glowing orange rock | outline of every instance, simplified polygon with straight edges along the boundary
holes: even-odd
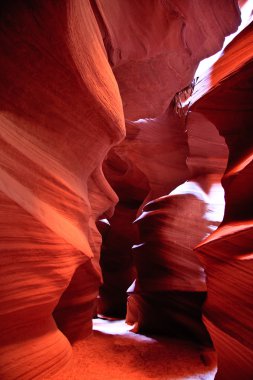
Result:
[[[239,12],[233,1],[225,0],[222,7],[217,8],[212,2],[204,5],[202,0],[193,3],[189,13],[189,4],[146,2],[120,2],[79,0],[55,2],[49,1],[26,1],[1,3],[1,18],[0,47],[1,51],[0,114],[0,192],[1,310],[1,349],[0,378],[5,379],[46,377],[57,372],[68,360],[71,354],[71,347],[67,338],[73,341],[91,332],[91,320],[101,278],[99,259],[101,240],[95,222],[106,213],[112,214],[117,197],[103,176],[102,164],[109,150],[124,137],[123,99],[125,115],[130,120],[147,117],[157,118],[164,115],[174,93],[189,84],[199,60],[219,49],[226,34],[231,33],[239,23]],[[115,69],[113,73],[108,60]]]
[[[101,238],[95,226],[95,220],[107,210],[111,209],[117,198],[102,174],[101,165],[110,147],[124,136],[124,123],[121,102],[116,82],[109,66],[100,32],[89,1],[53,2],[47,0],[42,2],[19,2],[2,4],[0,43],[1,55],[1,70],[0,157],[0,193],[1,309],[0,325],[1,345],[0,378],[5,379],[47,377],[60,369],[70,359],[71,347],[66,336],[72,340],[91,333],[91,321],[101,276],[98,264]],[[56,322],[65,335],[58,330]]]
[[[205,268],[208,279],[208,297],[204,307],[204,320],[212,338],[218,354],[218,365],[217,380],[238,379],[248,380],[252,378],[253,370],[253,329],[252,280],[253,268],[252,264],[253,228],[252,217],[253,213],[252,200],[253,185],[252,137],[253,98],[252,75],[252,51],[249,47],[253,42],[252,24],[237,37],[225,51],[223,55],[213,68],[202,79],[199,84],[204,96],[195,103],[192,108],[210,120],[215,124],[220,134],[225,138],[229,151],[228,166],[222,181],[224,187],[226,204],[224,219],[220,227],[208,238],[197,247],[201,261]]]

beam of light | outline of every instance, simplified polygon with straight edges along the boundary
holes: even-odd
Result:
[[[195,78],[201,77],[207,71],[211,68],[214,64],[223,54],[223,52],[226,46],[243,30],[253,21],[253,0],[248,0],[242,5],[241,10],[241,23],[236,32],[230,35],[225,38],[223,46],[221,50],[212,56],[205,59],[201,61],[197,69],[195,74]]]

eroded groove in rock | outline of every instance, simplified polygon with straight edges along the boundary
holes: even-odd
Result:
[[[90,334],[95,301],[101,279],[99,261],[101,238],[96,226],[97,221],[107,215],[111,218],[117,197],[103,175],[102,165],[110,149],[124,138],[125,130],[122,97],[127,124],[142,125],[145,117],[150,128],[147,132],[149,142],[155,130],[154,125],[162,124],[163,132],[150,148],[155,151],[154,144],[162,145],[161,137],[166,130],[166,110],[176,92],[189,85],[199,61],[219,49],[225,36],[235,30],[239,22],[239,9],[234,1],[224,0],[218,9],[214,1],[204,2],[200,0],[192,2],[191,13],[186,2],[145,1],[135,2],[97,0],[91,4],[90,0],[65,0],[61,1],[43,0],[2,2],[0,22],[0,66],[2,78],[0,84],[0,139],[1,265],[1,353],[0,376],[3,380],[45,378],[57,372],[70,359],[71,347],[69,343]],[[133,193],[151,191],[153,198],[163,195],[162,182],[148,173],[159,170],[159,159],[154,166],[147,159],[147,173],[142,161],[146,149],[141,152],[140,167],[133,172],[144,181],[137,187],[133,186]],[[180,136],[180,150],[178,168],[173,173],[173,185],[166,176],[166,188],[168,192],[185,178],[185,164],[181,162],[180,153],[184,154],[184,143]],[[132,152],[138,162],[138,154],[131,144]],[[145,144],[145,134],[140,133],[140,138]],[[167,154],[160,159],[171,160]]]
[[[223,56],[203,80],[201,84],[202,89],[207,78],[213,78],[213,83],[219,84],[214,88],[207,86],[208,93],[193,105],[193,109],[201,113],[215,124],[219,132],[225,139],[229,149],[229,155],[228,166],[222,181],[225,192],[226,205],[224,219],[221,226],[197,248],[208,277],[208,296],[204,309],[205,323],[210,333],[218,353],[218,367],[217,380],[238,379],[248,380],[252,377],[253,369],[253,349],[252,342],[253,338],[252,319],[252,247],[253,243],[252,200],[253,167],[252,162],[252,118],[253,114],[252,57],[252,51],[250,57],[248,47],[252,42],[252,24],[243,32],[243,36],[238,36],[225,51]],[[237,73],[233,73],[233,67],[238,55],[242,64],[236,68]],[[232,67],[228,64],[226,72],[224,62],[231,63]],[[221,81],[221,71],[225,79]]]
[[[204,271],[193,249],[197,244],[217,228],[223,217],[224,209],[224,193],[220,183],[221,177],[225,169],[227,161],[227,149],[223,139],[219,135],[214,125],[200,114],[192,112],[188,117],[186,125],[188,136],[189,153],[187,158],[190,180],[179,186],[168,195],[159,198],[144,207],[143,212],[137,220],[140,232],[140,240],[138,245],[134,246],[134,254],[137,270],[137,279],[133,291],[128,300],[128,309],[127,322],[136,324],[136,330],[166,333],[173,336],[187,337],[206,344],[211,344],[208,334],[202,322],[202,307],[206,294],[206,285]],[[173,167],[173,158],[170,163]]]
[[[137,227],[133,223],[136,216],[137,208],[135,207],[131,210],[131,205],[120,202],[117,206],[114,214],[112,218],[110,218],[110,224],[106,233],[103,237],[103,243],[101,253],[100,265],[101,265],[103,277],[103,284],[100,290],[100,297],[98,303],[98,314],[100,315],[117,318],[125,318],[126,312],[126,306],[127,290],[135,278],[135,269],[132,254],[132,246],[136,240],[138,235]]]
[[[130,155],[118,155],[118,151],[119,147],[115,147],[110,152],[103,166],[106,177],[119,197],[119,203],[116,205],[114,215],[110,217],[107,224],[102,220],[98,224],[103,240],[101,251],[101,258],[100,262],[103,276],[103,284],[100,290],[100,296],[98,302],[98,314],[109,317],[121,317],[125,318],[126,312],[126,306],[127,290],[135,278],[135,269],[133,261],[132,246],[138,238],[138,231],[137,227],[133,222],[136,218],[137,211],[149,191],[149,186],[146,176],[139,170],[135,160],[133,161]],[[135,137],[138,132],[137,128],[128,129],[126,141],[130,141]]]
[[[185,181],[189,176],[189,172],[186,163],[186,157],[188,149],[187,142],[187,136],[185,130],[184,120],[179,118],[173,111],[172,106],[169,106],[167,111],[158,118],[150,119],[145,119],[126,123],[127,135],[123,143],[115,148],[120,156],[128,160],[142,172],[147,179],[149,187],[149,192],[143,201],[143,205],[150,201],[166,194],[173,190],[177,186]]]
[[[107,8],[107,2],[96,1],[96,15],[103,33],[106,49],[118,83],[123,102],[126,121],[127,136],[123,143],[113,149],[121,159],[142,172],[146,177],[149,188],[149,194],[142,201],[138,214],[147,202],[168,193],[189,178],[189,174],[185,161],[187,149],[186,138],[184,131],[184,122],[171,112],[172,106],[167,109],[175,93],[191,83],[195,69],[200,60],[218,50],[222,45],[225,35],[235,30],[240,20],[237,3],[231,2],[226,2],[226,15],[219,13],[213,3],[205,4],[205,10],[202,2],[195,2],[190,13],[185,3],[140,2],[130,6],[128,3],[116,4],[111,9]],[[201,14],[207,11],[206,5],[213,11],[206,23],[200,23]],[[121,37],[117,36],[117,28],[120,23],[121,29]],[[149,22],[152,13],[152,22],[149,29],[145,24]],[[122,190],[119,199],[125,199]],[[132,183],[139,180],[132,176]],[[140,24],[135,21],[140,19],[144,21]],[[173,28],[173,39],[170,32]],[[205,34],[205,42],[201,39]]]
[[[225,36],[235,31],[240,23],[240,13],[236,0],[223,0],[220,7],[213,1],[196,0],[191,2],[177,1],[171,1],[141,0],[135,3],[122,1],[117,2],[113,7],[107,7],[110,1],[98,0],[96,2],[107,27],[111,47],[108,54],[113,64],[113,70],[118,83],[123,103],[126,120],[134,120],[159,117],[165,112],[176,93],[190,84],[193,78],[196,69],[200,61],[220,50]]]
[[[1,280],[1,379],[48,377],[64,366],[71,356],[71,347],[67,339],[57,327],[52,314],[55,308],[54,316],[58,325],[71,341],[91,333],[91,320],[101,278],[99,256],[101,239],[95,226],[95,219],[108,210],[112,209],[117,198],[103,176],[101,169],[102,163],[109,149],[125,135],[122,108],[117,85],[107,60],[101,35],[91,8],[89,1],[38,1],[7,2],[1,4],[0,61],[1,74],[0,91],[0,139],[1,173],[0,188],[1,216],[0,220]]]

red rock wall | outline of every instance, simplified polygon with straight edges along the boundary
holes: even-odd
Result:
[[[103,278],[103,284],[100,289],[98,304],[98,314],[112,318],[125,318],[126,312],[126,306],[127,290],[135,278],[135,270],[132,252],[132,247],[137,239],[138,233],[137,226],[133,224],[138,210],[149,190],[148,180],[131,159],[131,156],[125,156],[121,157],[117,154],[119,147],[115,147],[110,152],[103,166],[104,173],[113,188],[118,195],[120,200],[116,206],[113,217],[108,216],[109,222],[106,223],[102,220],[98,222],[99,229],[102,235],[103,242],[101,249],[101,257],[100,262]],[[128,128],[126,141],[130,141],[137,134],[135,129],[132,134]]]
[[[253,113],[252,58],[250,59],[248,47],[252,44],[252,26],[249,26],[242,36],[238,37],[226,51],[222,59],[217,64],[210,73],[212,78],[217,81],[217,77],[226,61],[229,73],[229,62],[233,65],[237,58],[243,63],[236,73],[232,73],[215,88],[210,88],[208,93],[192,107],[204,115],[215,124],[220,134],[225,138],[229,151],[228,165],[222,181],[225,192],[226,205],[224,219],[219,229],[198,247],[199,256],[205,268],[208,279],[208,295],[204,310],[204,320],[212,338],[218,354],[218,367],[217,380],[237,379],[250,380],[253,374],[252,319],[252,248],[253,244],[252,221],[252,192],[253,176],[252,153],[252,119]]]
[[[219,49],[225,36],[233,31],[239,23],[239,13],[235,1],[223,0],[219,9],[214,1],[203,4],[202,0],[192,2],[191,8],[187,2],[121,2],[77,0],[51,1],[23,1],[1,3],[0,54],[1,81],[0,86],[0,166],[1,238],[0,242],[1,262],[1,350],[0,377],[4,379],[49,377],[67,362],[71,354],[70,342],[91,333],[91,322],[101,277],[99,262],[101,239],[95,223],[107,213],[111,217],[117,197],[105,179],[102,170],[102,164],[109,150],[124,137],[125,130],[122,101],[126,118],[133,120],[140,118],[158,118],[165,113],[175,92],[189,84],[199,60]]]
[[[216,0],[208,1],[198,0],[190,1],[172,1],[142,0],[135,2],[120,1],[110,7],[111,0],[96,0],[97,6],[106,27],[105,44],[120,91],[123,103],[125,118],[129,120],[134,120],[159,117],[165,112],[176,92],[189,85],[192,80],[199,61],[221,49],[224,36],[236,30],[237,26],[240,22],[239,9],[236,1],[222,0],[218,8]]]
[[[168,108],[175,93],[191,83],[196,68],[200,60],[220,49],[225,35],[234,31],[239,22],[239,9],[234,1],[223,1],[220,10],[216,7],[214,2],[193,1],[189,12],[189,5],[185,2],[149,2],[143,1],[135,3],[122,2],[109,7],[109,1],[95,1],[92,6],[97,18],[111,65],[118,83],[122,99],[126,121],[127,137],[123,143],[114,149],[118,157],[125,163],[132,175],[127,181],[127,189],[122,188],[126,183],[125,175],[118,177],[116,191],[120,199],[125,200],[131,182],[130,192],[139,187],[144,188],[147,181],[150,193],[143,199],[137,215],[141,212],[142,207],[149,201],[168,193],[190,176],[185,161],[187,146],[183,120],[179,121],[177,117]],[[114,183],[110,173],[107,177],[110,183]],[[129,231],[132,227],[128,225],[124,230]],[[136,169],[141,172],[142,176],[138,175]],[[117,166],[117,157],[113,166]],[[117,32],[120,26],[120,37]]]
[[[173,336],[187,337],[206,344],[210,344],[208,334],[202,322],[202,307],[206,294],[206,284],[204,271],[193,249],[204,238],[214,231],[222,220],[224,211],[224,193],[220,183],[221,177],[227,162],[227,149],[223,139],[219,135],[214,125],[207,120],[200,114],[191,112],[186,121],[189,154],[184,158],[188,165],[190,180],[177,187],[170,194],[159,198],[145,206],[142,213],[136,222],[140,231],[140,243],[134,246],[134,255],[137,271],[137,277],[135,285],[128,300],[128,307],[127,322],[136,324],[135,329],[139,331],[147,331],[163,333]],[[167,148],[171,155],[171,162],[166,166],[173,182],[173,170],[168,170],[174,165],[173,154],[174,150],[168,144]],[[175,176],[175,185],[181,173]],[[173,138],[171,142],[173,148]]]
[[[117,85],[107,60],[100,32],[88,1],[39,1],[6,2],[1,4],[0,63],[1,71],[0,94],[0,147],[1,165],[0,198],[1,304],[0,326],[1,330],[0,377],[4,379],[47,377],[61,368],[70,359],[71,347],[66,337],[72,340],[91,333],[91,319],[101,278],[100,269],[98,264],[101,238],[96,231],[95,220],[107,210],[111,209],[117,198],[103,176],[101,169],[102,163],[109,149],[124,136],[123,112]]]
[[[114,215],[110,220],[110,225],[107,229],[106,235],[103,236],[103,242],[101,252],[100,264],[102,269],[103,280],[103,284],[100,290],[100,296],[98,304],[98,314],[103,316],[120,318],[124,319],[126,314],[126,306],[127,290],[135,278],[135,270],[132,252],[132,246],[136,240],[138,235],[137,227],[133,223],[137,210],[135,207],[131,209],[131,204],[126,205],[121,202],[117,206]]]

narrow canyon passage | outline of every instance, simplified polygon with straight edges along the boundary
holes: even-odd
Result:
[[[0,2],[0,380],[253,380],[253,201],[253,0],[17,0]]]

